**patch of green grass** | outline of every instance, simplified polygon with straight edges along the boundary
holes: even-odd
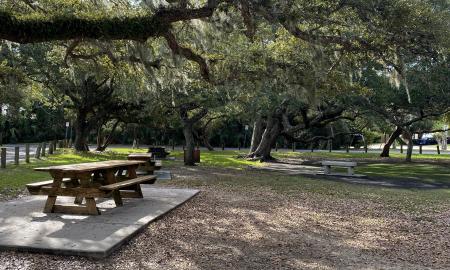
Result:
[[[450,183],[450,169],[447,165],[415,163],[395,163],[391,164],[383,163],[375,163],[356,167],[357,173],[365,174],[369,176],[373,176],[382,178],[384,177],[392,179],[412,180],[414,181],[433,184],[446,184]]]
[[[365,158],[370,159],[383,159],[379,157],[380,153],[376,153],[352,152],[347,153],[345,152],[298,152],[272,152],[273,156],[277,158],[300,158],[304,159],[315,158],[341,159],[350,159],[354,158],[363,159]],[[413,160],[419,160],[423,159],[428,160],[450,160],[450,154],[440,154],[442,155],[434,154],[413,154],[412,157]],[[390,156],[391,158],[400,159],[404,159],[406,154],[395,153],[391,153]]]
[[[239,151],[227,150],[223,151],[220,150],[216,151],[201,151],[200,156],[201,157],[199,166],[219,167],[242,168],[249,166],[263,166],[263,163],[260,162],[250,161],[243,158],[238,158],[239,155],[245,154],[245,152]],[[183,160],[183,151],[172,151],[170,155],[171,157],[175,157],[180,160]]]

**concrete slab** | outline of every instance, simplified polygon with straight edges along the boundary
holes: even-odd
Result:
[[[157,170],[159,171],[155,171],[154,173],[157,177],[157,179],[158,181],[163,180],[170,180],[172,179],[171,174],[171,172],[169,171]]]
[[[10,250],[93,257],[98,258],[106,257],[147,226],[151,222],[177,207],[196,195],[200,191],[191,189],[149,188],[142,186],[144,199],[124,199],[124,207],[116,207],[112,199],[99,200],[98,206],[102,214],[98,216],[89,216],[69,215],[53,213],[49,214],[41,213],[47,196],[30,196],[11,201],[0,203],[0,250]],[[66,197],[58,197],[59,203],[71,203],[74,199]]]

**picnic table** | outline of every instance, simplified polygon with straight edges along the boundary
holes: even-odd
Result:
[[[80,214],[99,215],[100,213],[96,204],[95,198],[113,197],[115,202],[116,206],[123,206],[122,198],[143,198],[140,184],[150,181],[157,177],[149,175],[137,177],[136,171],[139,166],[146,162],[138,160],[113,160],[107,161],[66,165],[35,168],[36,171],[40,171],[49,172],[53,180],[39,182],[26,185],[31,195],[46,195],[48,196],[44,209],[44,213],[59,212],[57,213]],[[55,203],[58,196],[67,196],[74,197],[74,205],[59,205]],[[83,198],[86,202],[85,206],[82,205]]]
[[[139,168],[143,170],[148,174],[153,174],[155,170],[160,170],[162,166],[162,162],[158,160],[158,161],[153,159],[153,157],[154,157],[152,153],[132,153],[127,156],[128,161],[129,160],[136,160],[145,161],[145,163],[144,164],[140,164]]]

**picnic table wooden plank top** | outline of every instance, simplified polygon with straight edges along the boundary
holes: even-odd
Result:
[[[112,168],[129,166],[132,165],[137,165],[145,163],[145,161],[133,160],[108,160],[110,161],[105,161],[85,163],[73,164],[53,166],[47,167],[35,168],[34,171],[55,171],[76,172],[86,172]]]
[[[152,153],[132,153],[127,156],[132,158],[135,157],[142,158],[140,157],[147,158],[152,158]]]

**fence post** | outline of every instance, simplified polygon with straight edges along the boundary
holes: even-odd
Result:
[[[0,157],[1,161],[1,168],[6,168],[6,148],[4,147],[1,148],[1,153]]]
[[[422,154],[422,145],[420,145],[419,148],[419,154]]]
[[[296,144],[294,141],[292,144],[292,152],[295,152],[296,148]]]
[[[46,142],[42,143],[42,148],[41,151],[42,149],[41,156],[44,157],[46,156],[46,143],[44,143]]]
[[[25,146],[25,162],[28,163],[30,162],[30,144],[27,143]]]
[[[19,146],[16,146],[15,149],[14,163],[15,165],[19,165],[19,158],[20,150]]]
[[[437,151],[438,155],[442,154],[440,152],[440,148],[438,143],[437,147]]]

